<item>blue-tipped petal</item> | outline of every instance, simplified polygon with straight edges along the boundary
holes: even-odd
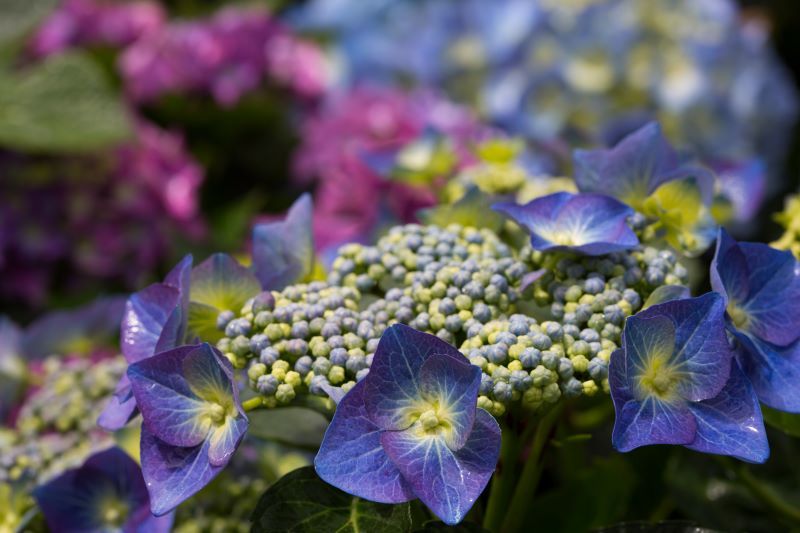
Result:
[[[387,329],[382,335],[365,382],[365,407],[370,418],[380,429],[397,430],[408,428],[414,421],[414,412],[418,408],[421,397],[419,379],[419,373],[424,362],[434,353],[447,354],[462,357],[459,351],[448,343],[432,335],[420,332],[401,324],[396,324]]]
[[[135,398],[127,375],[123,375],[117,385],[115,390],[98,418],[98,426],[108,431],[116,431],[123,428],[138,412]]]
[[[386,431],[381,434],[381,441],[386,452],[420,500],[424,503],[444,522],[451,525],[461,522],[483,490],[494,472],[499,455],[500,445],[500,428],[492,416],[482,409],[477,409],[473,430],[465,445],[458,451],[451,450],[443,438],[420,434],[417,425],[402,431]]]
[[[313,271],[314,259],[314,245],[312,227],[313,206],[310,195],[305,193],[294,203],[283,221],[258,224],[253,228],[252,243],[252,255],[255,274],[264,290],[280,290],[290,284],[300,282]]]
[[[163,284],[173,287],[178,291],[180,296],[178,305],[168,320],[156,345],[155,353],[171,349],[181,345],[185,342],[187,334],[187,328],[190,294],[191,273],[193,260],[191,255],[187,255],[168,273]]]
[[[493,208],[511,218],[530,233],[533,248],[544,251],[570,251],[587,255],[600,255],[633,248],[639,245],[638,239],[627,223],[627,218],[634,213],[631,208],[613,198],[598,194],[575,194],[567,192],[560,192],[535,199],[524,205],[509,203],[496,204]]]
[[[772,408],[793,413],[800,413],[800,340],[787,347],[777,347],[754,336],[746,333],[736,332],[735,336],[742,346],[738,356],[743,370],[750,380],[760,401]]]
[[[730,379],[719,395],[712,399],[690,404],[689,408],[696,419],[697,431],[695,440],[686,446],[691,449],[701,452],[732,456],[744,461],[759,463],[765,462],[769,456],[769,446],[758,399],[750,383],[738,364],[734,363],[731,368]]]
[[[209,441],[204,441],[203,445],[192,447],[178,447],[167,444],[156,438],[144,425],[141,434],[141,448],[142,470],[151,501],[151,510],[154,515],[161,516],[166,514],[207,485],[225,466],[213,466],[208,459]]]
[[[608,194],[638,208],[644,200],[663,184],[670,181],[695,176],[702,184],[703,195],[706,202],[710,201],[712,178],[708,171],[698,167],[682,164],[678,156],[663,135],[660,127],[656,122],[651,122],[626,137],[612,149],[584,150],[576,150],[573,154],[575,181],[580,191]]]
[[[142,413],[145,426],[157,437],[169,445],[187,447],[196,446],[205,440],[210,430],[210,423],[207,416],[209,406],[205,401],[197,396],[184,375],[184,360],[201,347],[190,345],[162,353],[129,366],[127,372],[137,404]]]
[[[373,423],[367,414],[364,404],[365,381],[362,380],[355,385],[339,403],[331,423],[327,429],[318,453],[314,460],[315,468],[319,476],[328,483],[348,493],[373,501],[384,503],[401,503],[415,498],[414,493],[384,451],[380,439],[381,429]]]
[[[682,398],[692,401],[704,400],[715,397],[722,389],[727,381],[733,355],[725,333],[724,310],[724,299],[716,293],[708,293],[699,297],[670,301],[650,307],[629,319],[623,332],[623,344],[628,351],[628,340],[635,334],[637,327],[645,319],[656,317],[667,317],[673,322],[675,334],[675,344],[672,360],[680,379],[676,383],[676,390]],[[634,371],[629,365],[628,372]]]
[[[645,445],[662,444],[688,444],[694,440],[696,429],[696,423],[694,418],[687,408],[685,404],[677,405],[659,401],[650,397],[642,401],[629,401],[618,409],[612,434],[612,443],[614,448],[622,452],[626,452]]]
[[[121,337],[120,342],[122,352],[128,362],[133,363],[140,361],[154,354],[159,341],[170,318],[180,304],[180,292],[175,288],[158,282],[132,295],[126,303],[121,328]],[[171,327],[176,328],[180,325],[173,322]]]
[[[481,372],[479,367],[472,365],[461,355],[456,356],[436,353],[430,356],[423,364],[420,371],[420,389],[423,399],[439,406],[441,416],[445,418],[450,427],[443,435],[447,445],[453,450],[457,450],[464,446],[472,431],[475,418],[477,397],[481,379]]]
[[[121,530],[135,532],[165,533],[171,530],[173,516],[157,518],[150,513],[147,490],[141,471],[135,461],[118,448],[112,448],[92,455],[80,468],[69,470],[34,491],[34,496],[51,531],[75,532]],[[104,520],[104,505],[115,504],[127,511],[119,518],[123,523],[108,524]]]

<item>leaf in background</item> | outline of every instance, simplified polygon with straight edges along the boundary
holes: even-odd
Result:
[[[30,31],[55,7],[57,0],[1,0],[0,5],[0,47],[18,40],[25,36]]]
[[[466,522],[466,521],[454,526],[450,526],[441,521],[428,521],[419,528],[414,531],[414,533],[433,533],[441,531],[448,531],[452,533],[489,533],[488,531],[478,524],[473,522]]]
[[[255,410],[247,414],[252,424],[247,435],[260,438],[303,447],[318,447],[328,425],[327,419],[321,414],[309,409],[294,407],[286,407],[278,409]]]
[[[644,522],[625,522],[597,530],[596,533],[714,533],[719,531],[698,526],[694,523],[689,521],[676,521],[669,520],[654,523]]]
[[[97,66],[83,54],[71,53],[56,56],[18,73],[0,72],[0,146],[25,151],[50,152],[85,152],[112,146],[128,138],[132,132],[128,114],[119,95],[111,89]]]
[[[767,424],[791,436],[800,437],[800,414],[789,413],[770,408],[762,404],[761,408],[764,419]]]
[[[490,209],[496,199],[484,194],[478,188],[473,187],[460,199],[452,204],[445,204],[419,211],[418,216],[421,221],[426,224],[433,224],[445,227],[450,224],[456,224],[478,228],[486,228],[496,232],[500,230],[504,222],[503,216]]]
[[[374,503],[350,495],[326,483],[319,478],[312,467],[306,467],[290,472],[264,493],[252,515],[252,533],[288,532],[303,533],[378,531],[385,533],[404,533],[411,530],[410,504],[391,505]]]

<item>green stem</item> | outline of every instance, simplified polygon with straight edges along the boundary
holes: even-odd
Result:
[[[767,507],[794,525],[800,524],[800,509],[783,499],[774,489],[758,480],[745,466],[741,466],[738,470],[738,477],[751,493],[755,497]]]
[[[517,458],[519,453],[519,441],[515,432],[503,424],[499,468],[493,477],[483,523],[484,528],[490,531],[496,531],[501,526],[506,505],[514,488]]]
[[[541,458],[545,444],[553,427],[560,415],[562,406],[560,405],[546,414],[538,424],[531,444],[530,451],[515,491],[510,503],[507,514],[500,531],[509,533],[519,530],[523,519],[526,515],[526,507],[530,505],[536,490],[542,471]]]
[[[246,413],[258,408],[263,405],[262,399],[259,395],[249,399],[242,402],[242,407]]]

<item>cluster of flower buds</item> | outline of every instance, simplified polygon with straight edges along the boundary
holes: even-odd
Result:
[[[96,360],[84,359],[65,360],[55,355],[43,361],[36,389],[28,396],[17,414],[14,430],[4,434],[8,441],[0,463],[0,482],[29,483],[40,483],[82,462],[93,451],[110,445],[114,442],[110,435],[97,430],[96,422],[100,412],[126,367],[126,362],[120,357]]]
[[[546,258],[526,247],[519,259],[491,230],[451,225],[445,228],[412,224],[394,227],[375,246],[345,245],[334,261],[328,281],[288,286],[281,292],[265,292],[247,302],[239,312],[227,310],[218,315],[218,327],[225,335],[216,346],[239,368],[246,368],[251,388],[260,395],[265,406],[287,405],[302,396],[329,396],[332,386],[347,391],[367,375],[382,333],[397,322],[437,336],[460,349],[484,374],[480,392],[480,406],[498,416],[514,401],[534,410],[567,397],[607,390],[607,364],[613,350],[617,348],[624,319],[638,309],[656,286],[684,283],[686,272],[671,253],[649,248],[599,257],[564,256],[533,284],[534,302],[549,306],[551,320],[540,323],[517,312],[519,307],[535,303],[522,297],[525,279],[543,266]]]

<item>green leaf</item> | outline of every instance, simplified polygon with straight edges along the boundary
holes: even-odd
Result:
[[[800,414],[796,414],[784,412],[762,405],[761,408],[764,419],[770,426],[774,427],[791,436],[796,437],[800,437]]]
[[[296,446],[309,447],[318,447],[321,442],[328,424],[327,419],[321,414],[306,408],[294,407],[286,407],[277,409],[255,410],[247,414],[250,421],[248,435]]]
[[[419,219],[426,224],[433,224],[445,227],[450,224],[456,224],[478,228],[486,228],[496,232],[500,230],[504,222],[503,216],[492,210],[491,206],[494,202],[491,196],[484,194],[478,188],[473,187],[466,194],[453,204],[443,204],[436,207],[425,209],[418,212]]]
[[[305,467],[287,474],[263,494],[252,516],[252,533],[263,533],[283,532],[292,533],[324,533],[328,532],[347,533],[379,531],[383,533],[403,533],[411,531],[410,504],[390,505],[370,502],[350,495],[326,483],[319,478],[312,467]]]
[[[669,520],[652,523],[640,521],[621,523],[597,530],[597,533],[713,533],[719,531],[701,527],[690,521]]]
[[[28,34],[56,5],[56,0],[1,0],[0,5],[0,46],[19,40]]]
[[[83,54],[71,53],[53,57],[40,64],[28,68],[18,73],[0,72],[0,145],[17,150],[41,152],[86,152],[115,145],[130,137],[131,129],[129,117],[120,97],[109,86],[97,66]]]

